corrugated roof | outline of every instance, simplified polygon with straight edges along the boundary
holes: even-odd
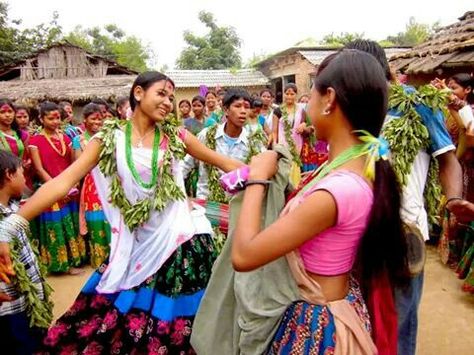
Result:
[[[297,52],[300,54],[312,64],[316,66],[320,64],[323,60],[325,58],[331,54],[337,51],[338,50],[302,50]]]
[[[259,71],[252,69],[243,69],[239,70],[172,70],[165,73],[175,82],[177,88],[192,87],[198,87],[201,85],[205,85],[209,87],[214,87],[218,85],[224,87],[235,87],[258,86],[265,85],[268,83],[268,79]]]
[[[331,54],[335,52],[340,49],[332,49],[328,50],[301,50],[297,52],[300,54],[312,64],[316,66],[320,64],[324,58]],[[389,58],[398,53],[402,52],[407,51],[407,47],[391,47],[389,48],[384,48],[387,58]]]

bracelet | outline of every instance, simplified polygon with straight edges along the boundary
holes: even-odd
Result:
[[[446,209],[448,209],[447,207],[450,202],[460,200],[458,201],[462,201],[464,199],[460,197],[452,197],[448,199],[447,200],[444,206],[445,206]]]
[[[463,198],[459,197],[452,197],[448,199],[447,200],[445,204],[446,205],[453,201],[460,200],[460,201],[464,200]]]
[[[267,186],[271,184],[272,182],[269,180],[247,180],[245,183],[245,187],[252,185],[260,185]]]

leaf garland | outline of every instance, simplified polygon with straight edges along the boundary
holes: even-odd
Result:
[[[219,178],[220,178],[218,170],[215,166],[206,163],[205,167],[208,175],[208,187],[209,191],[208,200],[226,204],[230,201],[229,200],[219,182]],[[206,135],[206,144],[209,149],[216,151],[216,135],[219,125],[215,124],[207,130]]]
[[[446,114],[448,98],[447,93],[430,85],[421,86],[418,90],[407,91],[405,86],[400,85],[392,85],[390,89],[389,107],[396,110],[401,114],[400,118],[390,120],[383,126],[383,135],[389,143],[392,156],[392,165],[401,186],[405,187],[415,159],[420,150],[428,150],[430,143],[429,132],[423,122],[422,118],[415,108],[419,105],[425,105],[434,111],[439,110]],[[425,200],[430,222],[436,222],[437,218],[437,210],[440,202],[441,194],[441,189],[439,185],[438,172],[438,165],[436,159],[431,159],[427,182],[425,188]]]
[[[209,164],[204,164],[208,175],[208,187],[209,191],[208,200],[226,204],[229,203],[229,199],[219,182],[220,175],[217,168]],[[245,163],[249,163],[252,157],[260,153],[262,146],[265,146],[267,139],[262,129],[258,129],[249,135],[248,142],[249,152],[245,160]],[[216,135],[219,125],[215,124],[206,131],[206,146],[210,149],[216,151]]]
[[[248,164],[253,156],[258,155],[261,151],[261,147],[266,145],[268,141],[267,137],[265,133],[259,124],[259,128],[255,130],[256,131],[250,133],[250,135],[248,139],[249,143],[249,153],[245,161],[246,164]]]
[[[49,328],[53,318],[53,303],[50,297],[53,290],[49,284],[44,280],[47,273],[46,267],[40,261],[39,252],[36,244],[28,238],[31,250],[36,258],[37,264],[39,268],[39,274],[41,281],[41,286],[43,290],[44,299],[40,299],[38,287],[37,289],[38,284],[33,283],[28,274],[25,266],[20,259],[20,252],[23,247],[20,243],[20,239],[16,238],[10,242],[10,255],[15,275],[12,279],[13,284],[18,292],[24,296],[26,305],[26,311],[30,319],[29,323],[29,327]],[[0,215],[0,221],[5,216],[5,212]]]
[[[118,174],[117,167],[116,148],[115,131],[122,128],[126,121],[111,120],[105,122],[101,131],[98,136],[102,141],[102,147],[99,160],[99,168],[104,175],[112,179],[111,187],[109,196],[112,204],[118,208],[124,218],[125,223],[131,231],[133,231],[148,221],[152,210],[161,211],[172,201],[185,200],[185,195],[173,179],[172,166],[173,159],[179,160],[183,158],[185,153],[183,142],[179,139],[178,122],[174,115],[168,115],[161,127],[162,131],[167,136],[169,144],[164,156],[162,166],[160,172],[160,182],[154,186],[152,197],[139,200],[133,204],[127,199]]]
[[[282,105],[281,107],[281,111],[282,115],[281,117],[283,124],[284,131],[285,137],[286,142],[288,143],[289,149],[293,157],[293,161],[299,166],[302,164],[301,161],[300,156],[296,148],[296,145],[292,137],[292,134],[293,126],[290,122],[288,116],[288,111],[286,105]],[[295,114],[296,116],[296,112],[295,110]]]

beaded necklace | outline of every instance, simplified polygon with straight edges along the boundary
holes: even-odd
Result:
[[[43,129],[42,131],[42,135],[45,136],[46,139],[49,144],[56,153],[62,157],[64,157],[65,156],[67,151],[65,142],[63,134],[59,133],[58,134],[59,140],[61,144],[61,151],[59,151],[54,143],[52,142],[50,137],[48,133]]]
[[[126,158],[127,164],[135,180],[138,184],[144,188],[149,189],[156,185],[157,180],[158,176],[158,159],[160,136],[160,130],[155,127],[155,132],[153,144],[152,157],[152,169],[151,178],[148,183],[142,180],[135,166],[132,156],[131,140],[132,130],[132,126],[131,121],[128,121],[126,127],[125,134],[125,138]]]

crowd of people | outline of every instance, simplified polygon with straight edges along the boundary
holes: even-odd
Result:
[[[277,106],[271,88],[254,95],[238,87],[206,91],[205,95],[175,102],[175,82],[160,72],[144,72],[135,79],[129,97],[118,99],[115,108],[101,98],[84,105],[79,125],[70,102],[43,102],[37,107],[38,117],[30,120],[31,108],[0,98],[0,328],[3,332],[1,343],[20,354],[238,354],[415,354],[419,307],[423,285],[424,243],[441,227],[439,246],[442,261],[455,268],[467,292],[474,293],[474,209],[472,191],[474,132],[473,122],[474,82],[470,74],[458,74],[446,80],[435,80],[426,89],[400,85],[391,71],[383,50],[375,41],[356,40],[320,63],[310,95],[301,95],[295,83],[284,86],[283,103]],[[52,306],[45,273],[81,274],[86,263],[96,269],[69,310],[52,324]],[[435,198],[441,189],[444,200]]]

